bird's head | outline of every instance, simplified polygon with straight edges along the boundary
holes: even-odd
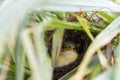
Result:
[[[64,42],[63,49],[64,51],[71,50],[75,50],[75,44],[72,42],[66,42],[65,44]]]

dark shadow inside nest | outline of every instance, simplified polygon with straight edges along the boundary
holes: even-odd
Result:
[[[80,64],[81,61],[84,55],[84,53],[89,45],[91,41],[88,37],[85,32],[81,31],[73,30],[65,30],[64,37],[63,38],[63,42],[62,47],[64,44],[64,42],[69,41],[74,43],[79,56],[76,60],[76,61],[71,64],[68,65],[60,68],[55,68],[53,74],[53,80],[57,80],[70,71]],[[48,43],[49,48],[48,51],[51,52],[50,49],[51,51],[52,44],[51,46],[52,40],[49,40]],[[49,34],[49,35],[53,33],[53,31],[51,32],[46,33]]]

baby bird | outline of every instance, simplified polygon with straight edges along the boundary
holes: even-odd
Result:
[[[61,51],[56,63],[55,67],[58,68],[68,65],[72,63],[77,59],[78,55],[78,54],[75,49],[75,45],[71,42],[68,42],[64,44],[64,49]]]

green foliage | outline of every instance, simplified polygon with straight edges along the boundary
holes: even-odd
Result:
[[[44,2],[35,0],[36,1],[22,0],[12,1],[12,5],[7,5],[2,9],[0,6],[0,62],[0,79],[3,80],[52,80],[53,74],[55,67],[54,67],[62,47],[62,43],[65,41],[64,38],[65,30],[72,30],[76,31],[85,32],[82,34],[87,34],[91,41],[90,45],[86,47],[89,47],[84,52],[84,56],[82,56],[83,59],[79,65],[60,78],[60,80],[94,80],[106,80],[106,75],[112,78],[108,78],[108,80],[119,80],[119,74],[120,70],[119,57],[120,57],[119,53],[120,41],[116,39],[117,47],[116,44],[111,43],[114,39],[119,37],[120,29],[120,17],[118,13],[110,12],[95,11],[89,10],[91,11],[72,12],[52,11],[42,10],[37,8],[43,6],[41,5],[48,4],[48,2]],[[104,46],[108,44],[109,43],[110,43],[116,48],[110,48],[112,49],[114,53],[111,61],[108,61],[105,50],[106,51]],[[50,36],[52,39],[51,43],[48,39],[47,36]],[[50,32],[53,31],[53,33],[51,34],[45,35],[46,32]],[[115,63],[111,63],[112,60],[115,60]],[[26,2],[30,2],[27,5]],[[50,46],[47,46],[49,42]],[[47,50],[50,49],[50,52]],[[1,0],[0,3],[2,5]],[[52,3],[48,5],[50,6]],[[81,34],[79,38],[81,38]],[[57,2],[54,3],[58,4]],[[57,8],[55,9],[58,9],[58,5]],[[65,3],[64,6],[65,8]],[[47,40],[44,39],[46,38]]]

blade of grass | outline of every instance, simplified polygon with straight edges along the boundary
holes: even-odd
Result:
[[[35,34],[34,40],[35,38],[35,43],[36,51],[39,63],[38,66],[39,64],[40,76],[41,76],[41,80],[51,80],[52,78],[52,71],[53,71],[52,67],[51,58],[49,57],[45,43],[44,36],[45,38],[45,28],[47,24],[48,23],[44,22],[39,25],[35,27],[37,28],[34,30],[34,36]]]
[[[52,46],[52,63],[54,68],[54,66],[56,62],[57,57],[58,58],[61,48],[63,38],[64,34],[64,29],[63,29],[59,28],[61,29],[56,29],[56,30],[53,37]]]
[[[119,80],[120,68],[120,35],[119,38],[119,43],[115,49],[114,51],[115,57],[115,66],[113,70],[114,70],[113,73],[113,80]]]
[[[108,69],[97,76],[92,80],[115,80],[113,79],[112,78],[112,74],[113,68],[110,68]]]
[[[18,28],[18,32],[16,42],[15,52],[16,60],[16,75],[15,79],[18,80],[23,80],[24,78],[24,68],[25,64],[24,66],[25,59],[25,55],[21,41],[21,34],[24,29],[25,24],[24,21],[24,19],[20,24]]]
[[[55,20],[52,20],[48,22],[48,27],[47,25],[46,29],[55,28],[62,28],[76,30],[83,30],[83,29],[79,23],[75,23],[71,22],[62,21],[54,19]],[[90,27],[90,31],[92,32],[96,32],[97,33],[101,31],[102,30],[98,28],[94,28]]]
[[[5,34],[3,38],[2,36],[2,39],[0,41],[0,66],[2,64],[5,54],[6,56],[5,51],[5,47],[6,43],[5,45],[6,41],[6,36]]]
[[[25,30],[22,35],[22,41],[24,49],[26,53],[26,55],[28,59],[32,72],[32,75],[34,80],[39,80],[37,79],[42,80],[40,75],[39,66],[38,67],[39,64],[35,54],[34,45],[33,47],[32,41],[29,35],[31,32],[31,30],[27,29],[29,30]]]
[[[7,45],[5,47],[6,50],[4,54],[6,54],[4,57],[3,63],[1,64],[0,65],[2,65],[2,68],[0,72],[0,79],[2,80],[6,80],[7,74],[9,69],[11,58],[10,52],[9,51]]]
[[[103,20],[104,18],[107,23],[111,23],[115,18],[109,15],[108,13],[104,12],[97,12],[98,16],[102,16]]]
[[[94,40],[94,38],[92,34],[89,29],[90,26],[86,23],[88,23],[85,19],[78,16],[76,16],[78,20],[82,26],[85,31],[92,41]],[[108,61],[107,60],[100,49],[97,50],[97,51],[99,59],[103,69],[105,69],[109,67]],[[104,60],[104,61],[103,62],[103,60]]]
[[[81,25],[85,31],[92,41],[94,40],[94,38],[92,34],[89,29],[90,26],[88,26],[88,23],[85,19],[78,16],[76,16]]]
[[[11,28],[11,32],[8,32],[8,37],[9,37],[8,41],[9,39],[8,47],[10,51],[12,58],[14,62],[15,63],[16,63],[16,59],[14,58],[16,58],[15,54],[14,50],[15,51],[16,44],[18,32],[17,27],[16,26],[18,25],[15,26]]]
[[[43,5],[43,8],[48,10],[63,11],[72,12],[87,11],[107,11],[120,12],[120,6],[119,5],[115,3],[110,0],[102,0],[98,1],[94,0],[89,0],[89,2],[86,0],[80,0],[82,1],[76,0],[68,0],[70,1],[66,0],[65,1],[63,0],[64,1],[59,1],[59,2],[56,0],[50,0],[52,1],[47,0],[45,1],[49,4]],[[101,3],[103,4],[100,4]]]
[[[78,67],[75,68],[69,72],[59,79],[60,80],[68,80],[74,73],[75,75],[75,71],[76,72]]]
[[[1,10],[0,11],[0,25],[4,27],[1,27],[0,32],[0,37],[12,26],[15,22],[20,20],[21,18],[22,17],[23,17],[28,10],[35,7],[37,3],[38,5],[39,2],[42,3],[40,1],[36,0],[33,0],[29,2],[29,0],[15,0],[17,1],[13,1],[12,4],[13,5],[6,5],[6,7]],[[30,2],[29,3],[29,4],[26,3]],[[8,13],[9,11],[9,15]],[[16,13],[17,11],[17,15]]]
[[[88,76],[88,80],[93,80],[102,70],[102,69],[100,64],[98,64],[92,68],[92,73],[91,71],[89,78]]]

